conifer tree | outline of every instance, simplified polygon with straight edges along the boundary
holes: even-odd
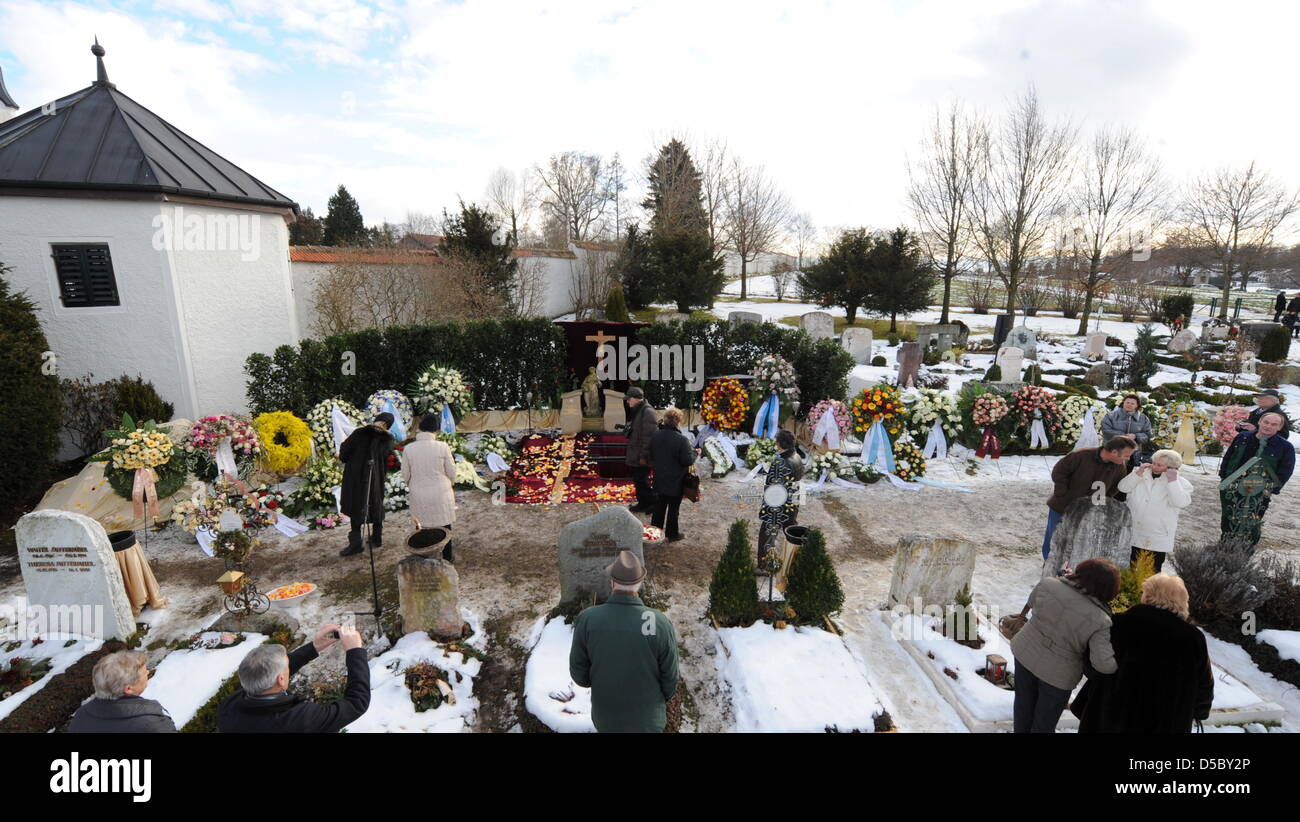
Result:
[[[329,246],[363,245],[369,236],[363,220],[359,204],[341,183],[336,192],[329,200],[327,214],[323,222],[323,233],[322,244]]]
[[[686,147],[674,138],[662,147],[657,157],[650,165],[647,198],[642,205],[652,213],[648,260],[655,284],[655,298],[675,303],[679,312],[689,313],[693,307],[711,306],[724,284],[723,260],[715,254],[709,231],[709,223],[702,203],[700,175]]]
[[[38,319],[36,306],[25,294],[12,292],[5,275],[7,267],[0,262],[0,462],[5,468],[0,474],[0,513],[12,507],[26,504],[34,493],[43,487],[59,445],[63,406],[58,379],[49,368],[49,344]]]
[[[844,594],[837,573],[825,547],[824,535],[817,529],[810,529],[794,558],[788,577],[785,599],[796,613],[799,620],[806,623],[820,622],[823,618],[840,610],[844,601]]]
[[[712,574],[709,591],[709,611],[718,621],[720,625],[731,627],[748,624],[753,619],[758,607],[757,586],[754,561],[750,548],[748,526],[744,520],[736,520],[729,530],[727,546]]]
[[[605,312],[605,320],[613,322],[629,322],[630,318],[624,297],[622,286],[615,284],[611,289],[608,297]]]

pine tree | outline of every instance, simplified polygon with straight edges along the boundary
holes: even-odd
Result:
[[[652,216],[651,232],[678,227],[708,231],[708,223],[702,202],[701,177],[685,145],[674,138],[662,147],[656,159],[651,163],[648,176],[648,194],[642,205]]]
[[[878,239],[874,242],[866,279],[867,295],[865,306],[870,312],[890,318],[890,332],[897,331],[897,316],[925,310],[929,307],[931,294],[938,280],[930,266],[923,261],[919,244],[907,228],[898,227],[885,238]]]
[[[622,286],[616,283],[611,289],[608,297],[605,312],[605,320],[613,322],[629,322],[630,318],[624,297]]]
[[[799,290],[804,298],[814,300],[823,306],[838,306],[845,308],[847,323],[853,325],[858,311],[868,300],[871,257],[874,242],[864,229],[846,230],[834,241],[820,261],[805,268],[798,276]]]
[[[1138,330],[1136,334],[1128,381],[1130,387],[1141,387],[1146,386],[1147,382],[1158,370],[1156,343],[1153,324],[1145,323]]]
[[[289,245],[297,246],[322,245],[323,227],[321,222],[313,213],[309,206],[289,225]]]
[[[450,257],[471,261],[483,272],[489,288],[513,309],[517,269],[517,261],[513,255],[514,239],[507,231],[504,238],[499,237],[500,221],[493,213],[474,204],[467,204],[461,201],[459,212],[453,215],[443,210],[443,226],[444,240],[438,251]],[[493,239],[505,239],[499,245]]]
[[[618,262],[618,268],[625,298],[629,306],[634,309],[643,309],[653,303],[656,297],[656,285],[649,257],[649,238],[635,223],[626,227],[626,236]]]
[[[336,192],[329,200],[327,214],[324,220],[322,244],[329,246],[363,245],[368,239],[368,233],[364,223],[359,205],[341,183]]]
[[[38,319],[35,304],[23,294],[13,292],[4,276],[8,268],[0,263],[0,462],[5,468],[0,474],[0,511],[24,504],[44,485],[59,445],[63,408],[58,378],[47,367],[53,364],[48,359],[49,345]]]
[[[757,584],[753,557],[751,553],[747,522],[737,519],[730,528],[727,545],[713,572],[709,589],[709,611],[721,626],[732,627],[749,624],[753,620],[758,608]]]
[[[802,622],[809,623],[821,622],[823,618],[840,610],[844,601],[844,594],[834,566],[826,550],[824,536],[819,529],[810,529],[794,558],[788,577],[785,595],[787,601]]]
[[[652,213],[648,260],[655,285],[653,298],[674,302],[679,312],[689,313],[693,307],[711,306],[725,283],[722,259],[715,254],[701,197],[700,175],[686,148],[680,141],[674,139],[665,145],[650,166],[647,197],[642,205]]]

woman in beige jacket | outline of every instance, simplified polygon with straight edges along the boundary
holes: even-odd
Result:
[[[427,414],[422,418],[416,440],[403,450],[401,472],[409,490],[408,501],[410,512],[418,527],[450,529],[455,519],[455,507],[454,484],[456,473],[455,463],[449,446],[435,437],[439,422],[437,414]],[[450,541],[444,551],[444,558],[452,560]]]

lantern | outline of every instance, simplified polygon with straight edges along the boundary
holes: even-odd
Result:
[[[988,654],[986,657],[986,663],[984,671],[984,677],[993,684],[1000,686],[1005,686],[1007,682],[1007,660],[1002,656],[998,654]]]
[[[243,589],[246,579],[245,572],[236,570],[228,570],[218,578],[217,582],[223,591],[227,594],[233,596],[238,594]]]

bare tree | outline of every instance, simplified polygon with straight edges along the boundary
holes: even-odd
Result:
[[[626,170],[617,151],[606,167],[606,193],[613,210],[613,221],[612,230],[604,233],[610,235],[603,238],[616,241],[621,237],[625,223],[630,217],[628,210],[624,205],[623,193],[627,190]]]
[[[795,270],[803,270],[806,257],[810,257],[818,237],[818,230],[810,214],[806,212],[799,212],[792,217],[788,229],[788,233],[795,246],[797,261]]]
[[[1183,218],[1204,245],[1214,266],[1223,278],[1220,318],[1226,320],[1234,276],[1257,269],[1259,259],[1270,246],[1277,231],[1292,215],[1300,202],[1300,193],[1289,192],[1252,162],[1244,169],[1220,169],[1196,180],[1189,188],[1183,204]]]
[[[936,109],[934,120],[924,140],[922,158],[915,167],[909,165],[909,202],[920,227],[919,238],[932,266],[942,277],[944,288],[940,323],[948,323],[953,278],[958,275],[970,241],[967,223],[973,183],[981,149],[985,142],[984,126],[976,119],[964,113],[959,103],[954,102],[945,113]]]
[[[1199,237],[1193,229],[1185,226],[1177,226],[1166,233],[1161,244],[1152,251],[1152,267],[1168,273],[1179,286],[1188,287],[1192,285],[1193,276],[1198,268],[1203,267],[1209,259],[1209,253],[1199,241]]]
[[[783,260],[774,265],[770,275],[773,285],[773,291],[777,301],[782,301],[796,281],[796,270],[787,262]]]
[[[723,227],[727,244],[738,256],[740,263],[740,300],[747,299],[747,266],[756,260],[759,254],[773,250],[789,220],[791,211],[788,199],[765,173],[762,167],[746,165],[737,158],[733,162],[728,183],[724,192],[724,212]]]
[[[732,164],[725,141],[715,138],[695,147],[692,151],[700,176],[700,196],[708,226],[709,234],[715,254],[722,250],[726,240],[725,221],[727,190],[731,182]]]
[[[547,291],[546,272],[546,263],[541,259],[534,257],[523,257],[518,260],[516,272],[517,281],[514,294],[515,312],[519,317],[541,317],[545,312]]]
[[[1032,263],[1025,268],[1019,290],[1020,304],[1026,316],[1036,316],[1040,310],[1045,309],[1054,296],[1054,290],[1051,285],[1044,270],[1038,265]]]
[[[1071,194],[1070,207],[1076,223],[1074,234],[1086,260],[1086,270],[1079,272],[1085,299],[1077,334],[1086,334],[1094,298],[1119,267],[1141,251],[1150,252],[1151,234],[1161,217],[1166,191],[1158,160],[1148,152],[1137,134],[1129,129],[1103,128],[1095,133],[1084,161],[1079,182]],[[1115,264],[1103,265],[1109,258]]]
[[[974,242],[1006,290],[1006,312],[1013,317],[1018,303],[1017,289],[1027,262],[1036,253],[1052,220],[1059,215],[1070,180],[1074,128],[1065,121],[1047,123],[1035,91],[1030,87],[1013,105],[1000,124],[981,138],[973,181],[969,223]]]
[[[500,166],[490,176],[485,192],[485,200],[489,210],[501,220],[501,224],[509,227],[514,245],[519,245],[521,232],[526,231],[532,206],[533,193],[525,180],[513,171]]]
[[[968,276],[966,280],[972,313],[979,314],[988,314],[993,305],[997,296],[996,292],[997,276],[990,268],[982,268]]]
[[[440,228],[440,220],[434,216],[420,211],[407,210],[406,218],[400,227],[402,235],[413,234],[435,234]]]
[[[574,274],[570,284],[569,294],[577,320],[591,319],[604,309],[611,289],[618,281],[617,253],[589,251],[578,256],[574,262]]]
[[[544,212],[554,218],[565,226],[568,241],[580,242],[589,240],[601,229],[599,224],[609,204],[609,199],[606,187],[604,163],[598,155],[570,151],[553,155],[545,166],[536,167],[535,172],[541,188],[541,206]]]

